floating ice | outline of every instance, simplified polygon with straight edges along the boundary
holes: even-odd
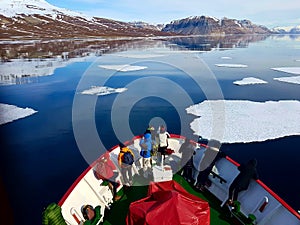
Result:
[[[229,57],[223,56],[225,57],[221,57],[221,59],[229,60],[233,58]]]
[[[92,86],[91,88],[80,93],[90,95],[96,95],[100,96],[112,94],[117,93],[121,93],[127,90],[127,88],[114,88],[103,86]]]
[[[145,69],[148,67],[142,66],[132,66],[128,64],[123,64],[125,65],[99,65],[99,67],[106,69],[119,71],[123,72],[132,71],[136,71]]]
[[[24,118],[33,114],[38,112],[30,108],[22,108],[12,105],[0,103],[0,125],[8,123],[19,119]]]
[[[234,81],[233,83],[237,85],[244,85],[259,84],[264,84],[269,83],[265,81],[257,78],[252,77],[248,77],[246,78],[241,79],[243,80]]]
[[[214,64],[218,67],[222,67],[237,68],[245,68],[249,66],[242,64]]]
[[[243,143],[268,140],[293,135],[300,135],[300,102],[295,100],[257,102],[241,100],[207,100],[201,103],[191,106],[186,109],[187,113],[199,116],[190,124],[194,133],[208,139],[215,138],[211,134],[217,130],[221,131],[224,137],[218,137],[223,143]],[[225,109],[223,110],[211,110],[213,109]],[[214,124],[218,124],[218,126],[213,126]]]
[[[284,77],[274,78],[274,80],[277,80],[283,82],[291,83],[296,84],[300,84],[300,76],[294,76],[290,77]]]
[[[92,56],[73,58],[65,60],[61,57],[52,58],[48,59],[32,59],[28,60],[20,59],[13,59],[9,62],[1,63],[0,66],[0,84],[6,85],[10,85],[18,83],[27,82],[31,82],[29,81],[23,80],[27,78],[32,77],[45,76],[52,75],[57,68],[62,68],[66,66],[75,62],[79,62],[87,60],[90,57],[91,59]],[[69,53],[65,53],[66,55]]]
[[[300,74],[300,67],[279,67],[277,68],[270,68],[273,70],[287,73],[296,74]]]
[[[162,57],[166,55],[160,54],[118,54],[117,56],[121,57],[130,58],[135,58],[142,59],[151,58]]]

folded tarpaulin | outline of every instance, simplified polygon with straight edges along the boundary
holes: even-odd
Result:
[[[210,210],[207,202],[187,192],[177,183],[173,181],[169,181],[167,182],[152,183],[149,188],[148,197],[142,199],[132,203],[130,205],[126,220],[127,225],[210,225]]]

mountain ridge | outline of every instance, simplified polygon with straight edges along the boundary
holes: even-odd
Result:
[[[0,3],[0,39],[4,40],[20,38],[27,39],[42,39],[69,38],[80,38],[95,37],[99,38],[104,37],[140,37],[163,36],[167,36],[168,34],[156,29],[144,28],[137,27],[129,23],[104,18],[96,17],[89,17],[82,14],[69,10],[56,7],[48,3],[44,0],[2,0]]]
[[[98,17],[87,16],[81,13],[54,6],[43,0],[0,0],[0,40],[31,39],[54,39],[77,38],[93,38],[124,37],[149,37],[181,35],[217,35],[240,34],[260,34],[283,33],[289,33],[285,30],[275,29],[270,30],[262,25],[256,25],[248,20],[241,20],[225,18],[220,19],[209,16],[192,16],[182,19],[174,20],[167,24],[154,25],[140,21],[134,22],[125,22]],[[299,29],[294,28],[292,33],[298,33]]]
[[[225,17],[221,19],[209,16],[194,16],[192,17],[188,17],[183,19],[177,20],[172,21],[163,28],[162,31],[169,32],[173,32],[178,34],[187,35],[202,35],[206,34],[215,35],[242,34],[267,34],[272,32],[266,27],[261,25],[257,25],[253,24],[250,20],[244,20],[230,19]]]
[[[270,30],[274,33],[283,34],[300,34],[300,25],[296,26],[289,26],[279,27],[275,27],[272,29]]]

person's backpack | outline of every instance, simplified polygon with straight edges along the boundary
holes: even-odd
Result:
[[[109,179],[113,176],[113,168],[107,163],[101,161],[97,163],[94,169],[94,173],[95,177],[99,180],[100,179],[104,180]]]
[[[124,152],[122,162],[128,165],[132,165],[134,161],[134,159],[131,153],[129,152]]]

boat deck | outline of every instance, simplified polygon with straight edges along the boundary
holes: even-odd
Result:
[[[101,220],[102,224],[106,224],[119,225],[126,224],[126,218],[130,203],[146,197],[148,193],[149,181],[159,182],[173,179],[190,193],[208,202],[210,207],[210,225],[237,224],[248,224],[280,225],[284,224],[295,225],[300,225],[300,215],[263,183],[259,180],[251,180],[249,187],[246,191],[240,194],[238,199],[239,203],[235,209],[230,211],[225,203],[228,197],[228,190],[230,185],[239,172],[237,168],[239,164],[228,157],[218,160],[215,165],[213,172],[209,177],[211,184],[206,191],[200,193],[194,186],[181,177],[178,172],[178,163],[180,159],[179,149],[182,143],[182,137],[174,135],[169,140],[169,146],[175,152],[166,158],[164,174],[153,164],[153,178],[146,179],[138,175],[141,168],[141,160],[139,142],[139,137],[135,138],[127,144],[134,153],[136,158],[135,165],[132,169],[134,176],[134,183],[131,187],[119,186],[119,195],[123,195],[119,201],[113,202],[113,196],[108,186],[104,186],[94,175],[93,169],[97,162],[97,160],[79,176],[63,197],[59,203],[62,208],[63,215],[68,224],[77,225],[84,221],[81,212],[82,205],[89,204],[93,206],[101,205]],[[115,165],[118,165],[117,158],[120,150],[118,146],[114,146],[109,152],[109,157]],[[195,143],[198,156],[204,153],[205,147]],[[120,173],[116,180],[122,185]],[[109,208],[105,210],[105,206]]]
[[[134,185],[128,188],[124,188],[120,190],[118,194],[124,196],[118,201],[113,203],[110,210],[106,210],[106,214],[104,218],[103,224],[106,225],[126,225],[126,218],[128,211],[130,203],[145,197],[147,196],[148,186],[140,186],[137,184],[145,182],[138,180],[143,178],[135,176],[134,181]],[[183,187],[190,193],[200,198],[209,202],[210,208],[210,225],[228,225],[232,224],[232,217],[231,219],[229,211],[225,208],[220,207],[221,201],[214,197],[211,193],[207,191],[203,192],[200,192],[196,190],[184,179],[180,175],[176,174],[172,178],[177,182]]]

